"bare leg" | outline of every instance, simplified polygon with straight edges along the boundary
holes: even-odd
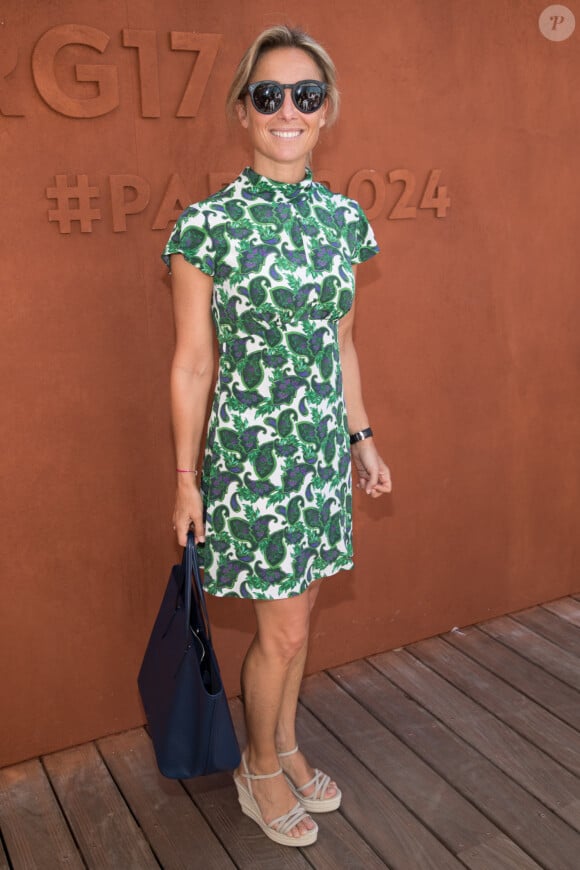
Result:
[[[276,729],[276,746],[280,751],[293,748],[296,744],[295,724],[298,700],[308,649],[308,637],[304,645],[294,658],[288,670],[287,678],[285,682]],[[320,581],[315,581],[308,589],[305,594],[308,598],[309,617],[318,594]]]
[[[279,751],[286,751],[295,747],[297,743],[295,726],[298,700],[308,649],[308,637],[302,649],[293,659],[289,668],[284,687],[276,729],[276,746]],[[314,770],[307,762],[301,751],[291,756],[285,757],[279,761],[296,786],[306,783],[314,777]],[[309,586],[307,593],[310,614],[318,596],[320,581],[316,581]],[[332,798],[337,792],[336,783],[330,782],[325,795]],[[315,786],[303,793],[307,796],[314,790]]]
[[[289,599],[254,602],[258,628],[257,633],[248,650],[242,669],[242,683],[248,742],[245,755],[250,773],[271,773],[281,767],[276,750],[275,734],[286,681],[295,657],[301,657],[306,646],[309,626],[310,603],[307,593]],[[269,821],[289,811],[297,802],[281,774],[272,780],[252,781],[252,789],[265,821]],[[291,833],[296,837],[315,826],[312,819],[298,823]]]

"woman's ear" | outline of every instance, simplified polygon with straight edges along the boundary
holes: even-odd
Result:
[[[244,100],[241,99],[237,101],[235,108],[238,119],[243,127],[246,128],[248,127],[248,115],[246,107]]]

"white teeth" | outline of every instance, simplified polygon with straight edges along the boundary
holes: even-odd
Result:
[[[289,139],[296,138],[301,135],[301,131],[272,131],[272,135],[282,138]]]

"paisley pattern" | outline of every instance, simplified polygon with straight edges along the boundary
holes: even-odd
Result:
[[[206,543],[199,548],[204,571],[204,586],[210,595],[280,600],[303,592],[312,581],[352,566],[350,453],[337,338],[338,320],[348,312],[353,302],[354,280],[351,265],[368,259],[378,251],[373,233],[359,204],[312,181],[310,170],[299,184],[277,183],[246,168],[232,184],[200,203],[188,207],[179,218],[162,255],[165,262],[176,252],[214,279],[212,310],[220,351],[220,367],[208,430],[201,485],[206,511]]]

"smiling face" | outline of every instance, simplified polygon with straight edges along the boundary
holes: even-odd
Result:
[[[242,126],[248,130],[254,151],[253,167],[256,172],[278,181],[297,182],[303,179],[309,154],[317,143],[320,129],[324,125],[327,112],[326,99],[321,108],[312,114],[301,113],[294,105],[290,90],[286,89],[281,109],[271,115],[264,115],[256,111],[248,94],[237,106],[237,113]],[[324,80],[321,71],[311,56],[300,48],[276,48],[268,51],[259,59],[251,78],[251,82],[271,80],[283,83],[293,83],[303,80]]]

